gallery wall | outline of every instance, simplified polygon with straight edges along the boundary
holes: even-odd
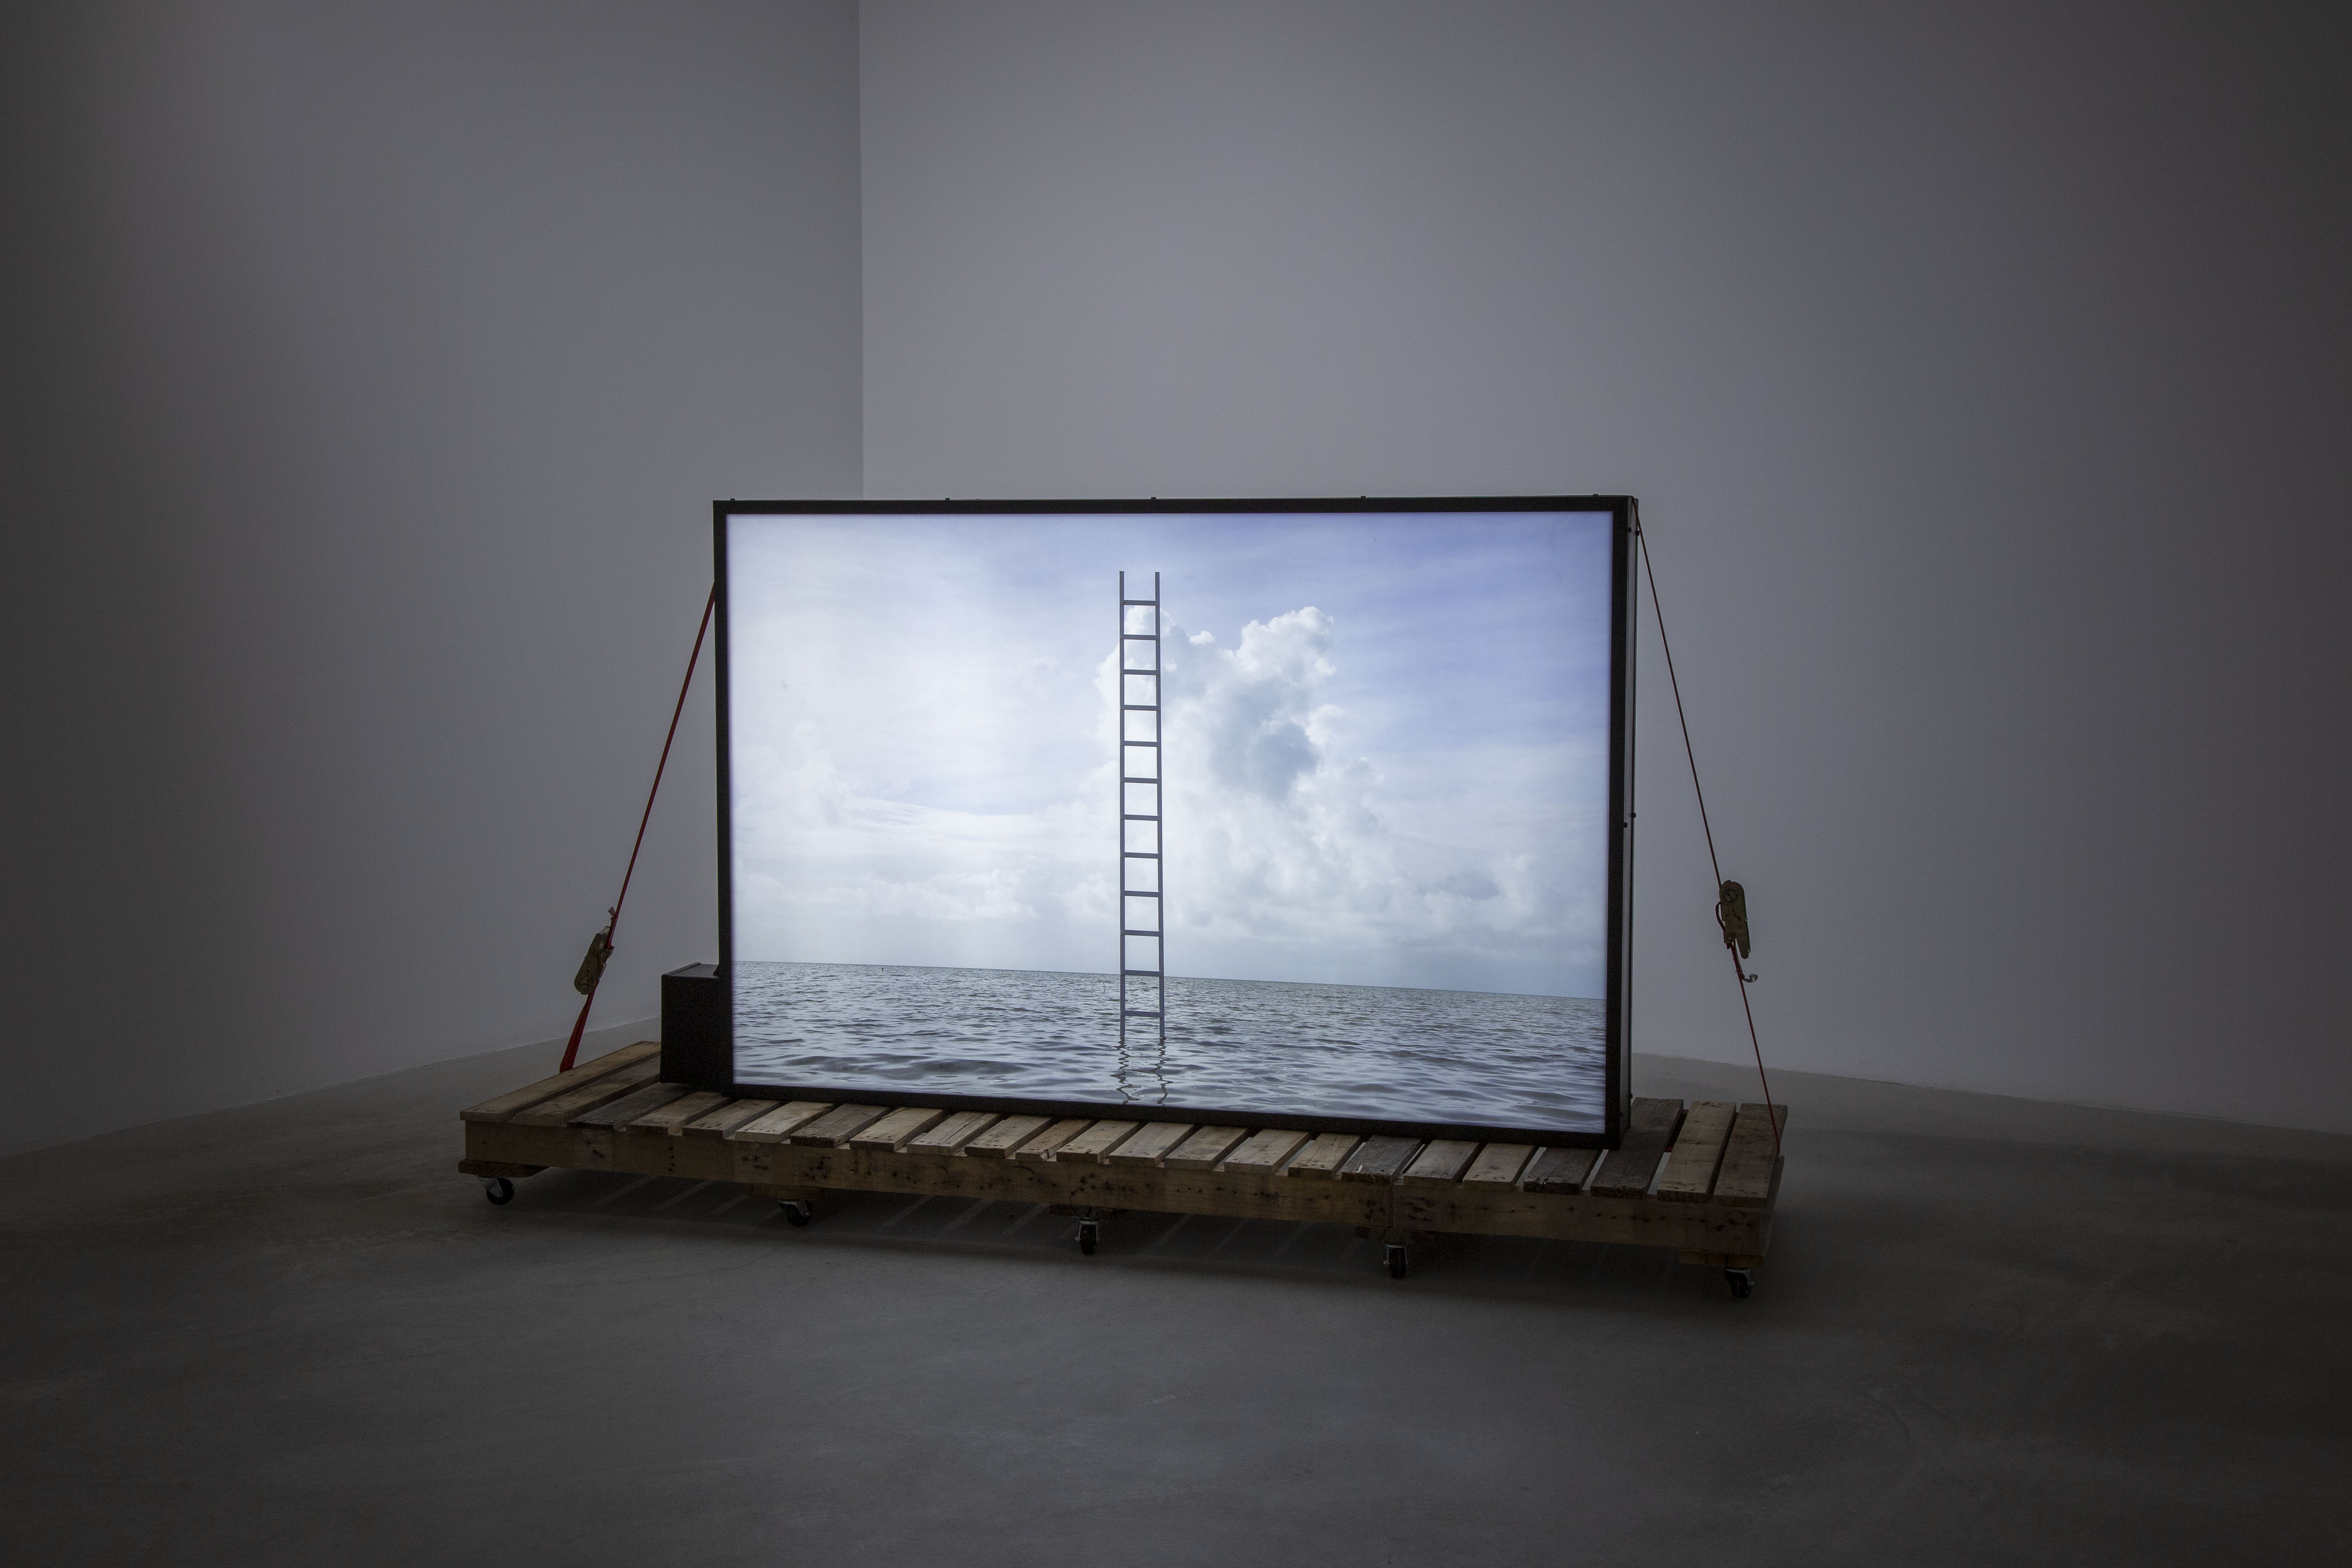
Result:
[[[709,500],[721,494],[856,495],[860,484],[856,14],[846,0],[804,3],[14,4],[0,26],[10,239],[0,654],[6,669],[5,1026],[11,1089],[0,1111],[0,1149],[28,1146],[564,1033],[578,1005],[568,982],[618,882],[708,583]],[[598,1007],[598,1026],[653,1016],[660,969],[716,955],[711,745],[707,686],[690,708]]]
[[[579,952],[611,896],[699,605],[713,494],[856,495],[884,496],[1630,490],[1644,499],[1725,868],[1752,889],[1759,1019],[1774,1061],[1862,1076],[2352,1131],[2352,1053],[2334,986],[2346,694],[2335,605],[2347,565],[2336,458],[2352,416],[2343,23],[2333,6],[1620,5],[1296,0],[1151,5],[969,1],[310,5],[18,4],[0,16],[5,358],[0,985],[11,1084],[0,1149],[25,1147],[562,1033]],[[1725,1060],[1746,1049],[1654,638],[1643,667],[1638,1043]],[[596,1022],[646,1018],[658,970],[712,952],[709,731],[697,691]]]
[[[2352,177],[2341,6],[1578,5],[1461,0],[1198,0],[1174,6],[1069,0],[867,0],[861,12],[866,489],[870,497],[1631,491],[1643,499],[1724,874],[1746,881],[1757,928],[1755,1012],[1769,1058],[1792,1068],[2352,1131],[2352,1074],[2336,914],[2345,877],[2344,447],[2352,424]],[[1654,634],[1642,669],[1636,1041],[1642,1049],[1728,1060],[1749,1048],[1710,912],[1713,882]]]

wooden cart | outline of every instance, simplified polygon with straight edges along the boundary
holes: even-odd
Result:
[[[1152,1121],[1142,1108],[1129,1119],[1072,1119],[903,1106],[740,1099],[659,1081],[660,1046],[646,1041],[463,1110],[466,1173],[482,1178],[491,1203],[508,1202],[515,1181],[556,1167],[735,1182],[780,1203],[791,1224],[808,1225],[826,1194],[847,1190],[1028,1202],[1076,1219],[1079,1251],[1096,1251],[1103,1221],[1130,1211],[1343,1223],[1383,1242],[1390,1275],[1405,1277],[1411,1245],[1440,1233],[1471,1233],[1674,1247],[1686,1262],[1723,1268],[1734,1296],[1745,1298],[1767,1251],[1781,1169],[1775,1134],[1785,1107],[1636,1098],[1625,1141],[1612,1152]]]

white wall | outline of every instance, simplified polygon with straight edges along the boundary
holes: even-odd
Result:
[[[578,1003],[567,982],[617,882],[708,582],[709,502],[716,496],[859,492],[856,16],[847,4],[283,4],[12,5],[0,26],[8,226],[0,690],[5,690],[5,1015],[10,1091],[0,1099],[0,1149],[32,1145],[563,1033]],[[715,955],[712,748],[706,687],[681,739],[598,1010],[605,1024],[653,1015],[658,970]]]
[[[865,489],[875,495],[1631,489],[1646,500],[1729,872],[1753,889],[1767,1047],[1791,1067],[2352,1130],[2352,1037],[2334,989],[2346,695],[2335,605],[2349,564],[2336,467],[2352,411],[2342,8],[1307,3],[380,4],[17,4],[0,15],[0,150],[5,183],[0,569],[0,999],[10,1077],[0,1150],[240,1101],[563,1031],[578,951],[610,898],[700,597],[712,496],[859,492],[862,118]],[[1640,988],[1643,1047],[1728,1058],[1743,1049],[1653,646],[1644,671]],[[650,1015],[656,972],[713,950],[708,704],[693,705],[598,1022]]]
[[[880,496],[1630,491],[1643,498],[1727,874],[1748,882],[1759,927],[1757,1006],[1768,1051],[1790,1067],[1936,1085],[2352,1131],[2352,1063],[2336,910],[2345,876],[2344,458],[2352,421],[2346,9],[2340,6],[1599,5],[1347,0],[868,0],[862,11],[866,492]],[[1643,1048],[1730,1060],[1748,1049],[1708,912],[1712,890],[1654,643],[1643,668],[1637,1037]]]

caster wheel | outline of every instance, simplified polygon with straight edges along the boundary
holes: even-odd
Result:
[[[502,1205],[509,1202],[515,1194],[515,1187],[509,1179],[503,1177],[485,1178],[483,1184],[486,1197],[489,1203],[495,1205]]]
[[[812,1205],[804,1200],[783,1200],[780,1205],[786,1222],[794,1227],[805,1227],[811,1223],[814,1216]]]
[[[1753,1286],[1751,1271],[1744,1268],[1726,1268],[1725,1276],[1733,1298],[1737,1300],[1748,1300],[1751,1294]]]
[[[1384,1261],[1389,1277],[1393,1279],[1406,1279],[1410,1270],[1406,1247],[1392,1243],[1386,1246]]]
[[[1080,1221],[1076,1239],[1082,1255],[1092,1256],[1097,1252],[1099,1241],[1099,1228],[1097,1221]]]

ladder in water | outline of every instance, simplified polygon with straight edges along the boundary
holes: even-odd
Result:
[[[1118,577],[1120,705],[1119,1039],[1126,1047],[1129,1019],[1156,1019],[1160,1044],[1164,1047],[1166,1037],[1162,788],[1160,574],[1154,573],[1151,598],[1129,598],[1124,571]],[[1150,1007],[1132,1005],[1145,981],[1150,981]],[[1148,965],[1137,963],[1139,946],[1150,958]],[[1134,629],[1146,621],[1149,630]]]

